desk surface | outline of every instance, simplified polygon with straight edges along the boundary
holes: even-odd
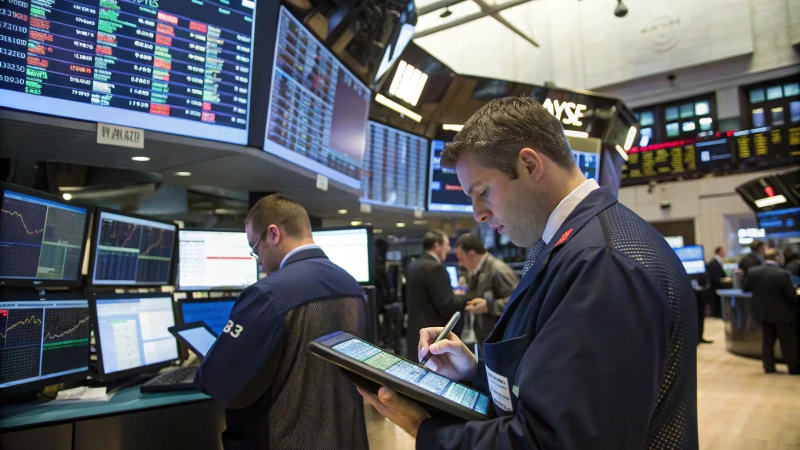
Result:
[[[62,402],[50,401],[42,403],[34,402],[0,407],[0,431],[6,431],[17,428],[36,426],[44,426],[56,423],[87,419],[100,416],[120,414],[167,406],[210,400],[210,397],[197,391],[183,391],[163,393],[153,393],[141,394],[137,385],[119,391],[107,402]]]

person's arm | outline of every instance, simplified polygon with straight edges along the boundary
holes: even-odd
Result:
[[[501,269],[495,272],[491,280],[492,291],[495,296],[494,300],[490,304],[488,310],[488,314],[498,317],[502,314],[508,301],[516,288],[519,281],[511,269],[505,270]]]
[[[241,293],[232,310],[227,326],[207,355],[198,371],[195,382],[202,390],[227,408],[235,409],[247,407],[260,398],[271,385],[282,355],[284,329],[282,315],[275,309],[266,292],[256,287],[252,286]]]
[[[671,325],[668,300],[659,286],[641,266],[624,256],[599,248],[586,257],[569,265],[554,283],[562,293],[546,298],[540,311],[549,316],[526,351],[516,372],[519,400],[515,414],[491,420],[462,422],[437,418],[423,420],[416,433],[418,449],[451,449],[544,448],[583,449],[590,448],[639,449],[645,446],[650,422],[658,397],[668,358]]]
[[[454,313],[463,310],[465,302],[461,296],[454,294],[450,282],[449,276],[444,265],[438,264],[429,272],[426,289],[435,307],[441,316],[449,319]]]

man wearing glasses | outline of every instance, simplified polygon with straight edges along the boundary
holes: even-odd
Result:
[[[225,450],[324,448],[368,449],[368,445],[362,400],[352,383],[334,366],[311,356],[305,349],[311,340],[340,330],[365,338],[367,319],[366,306],[361,288],[352,276],[329,260],[323,251],[313,242],[308,214],[301,205],[281,195],[271,195],[258,201],[245,218],[245,228],[252,255],[270,275],[244,290],[235,303],[227,325],[202,364],[195,381],[204,391],[226,407],[227,430],[221,435]]]

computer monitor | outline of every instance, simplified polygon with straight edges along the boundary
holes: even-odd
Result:
[[[178,235],[179,244],[178,271],[177,284],[179,289],[184,291],[203,290],[241,290],[255,283],[258,279],[258,269],[256,260],[250,254],[251,248],[248,243],[245,231],[213,230],[179,230]]]
[[[174,223],[160,221],[140,216],[103,209],[99,209],[96,218],[94,231],[91,276],[92,284],[96,286],[106,285],[123,286],[153,286],[170,284],[177,227]]]
[[[451,286],[454,290],[459,287],[459,283],[458,266],[448,265],[447,264],[446,268],[448,275],[450,279]]]
[[[113,294],[101,292],[95,292],[91,303],[92,315],[95,321],[95,331],[98,371],[101,379],[107,381],[133,375],[154,372],[161,368],[179,361],[177,341],[168,329],[175,324],[171,295],[162,293],[150,294]]]
[[[366,144],[367,121],[371,94],[369,89],[358,77],[348,70],[324,44],[282,5],[279,16],[264,146],[265,151],[356,190],[360,187],[362,162]]]
[[[366,285],[373,285],[373,249],[372,230],[368,227],[348,227],[313,231],[312,235],[315,243],[321,247],[331,261],[345,270],[360,283]]]
[[[176,300],[176,317],[178,325],[201,321],[207,324],[217,335],[221,335],[223,330],[227,323],[232,309],[237,298],[231,297],[222,297],[220,298],[192,299],[186,299]]]
[[[256,2],[252,0],[213,2],[174,0],[75,3],[41,5],[30,1],[4,2],[2,49],[3,62],[0,67],[0,107],[9,108],[94,122],[101,122],[245,145],[248,140],[248,112]]]
[[[763,228],[767,237],[777,239],[782,238],[787,239],[800,237],[800,207],[792,208],[760,212],[756,214],[759,228]]]
[[[690,246],[686,246],[674,249],[682,263],[688,275],[696,275],[706,273],[706,265],[704,259],[704,250],[702,245],[692,245]]]
[[[441,154],[447,142],[440,140],[432,140],[431,145],[429,172],[428,200],[427,202],[429,211],[455,212],[472,213],[472,200],[464,192],[459,181],[455,170],[441,167]]]
[[[0,393],[31,391],[50,385],[85,377],[89,371],[90,347],[90,317],[88,300],[77,296],[49,295],[37,300],[19,295],[14,299],[0,300]]]
[[[360,202],[407,209],[425,209],[428,157],[428,140],[392,127],[370,121],[368,145],[364,158],[361,180],[362,195]]]
[[[0,214],[0,286],[79,286],[81,282],[81,272],[89,221],[89,212],[86,207],[75,205],[55,196],[5,183],[0,183],[2,194],[2,206]]]

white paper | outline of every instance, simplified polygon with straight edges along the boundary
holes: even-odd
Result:
[[[80,387],[66,390],[62,390],[57,393],[56,401],[107,401],[112,397],[106,393],[106,388],[104,387],[91,388],[85,387]]]

